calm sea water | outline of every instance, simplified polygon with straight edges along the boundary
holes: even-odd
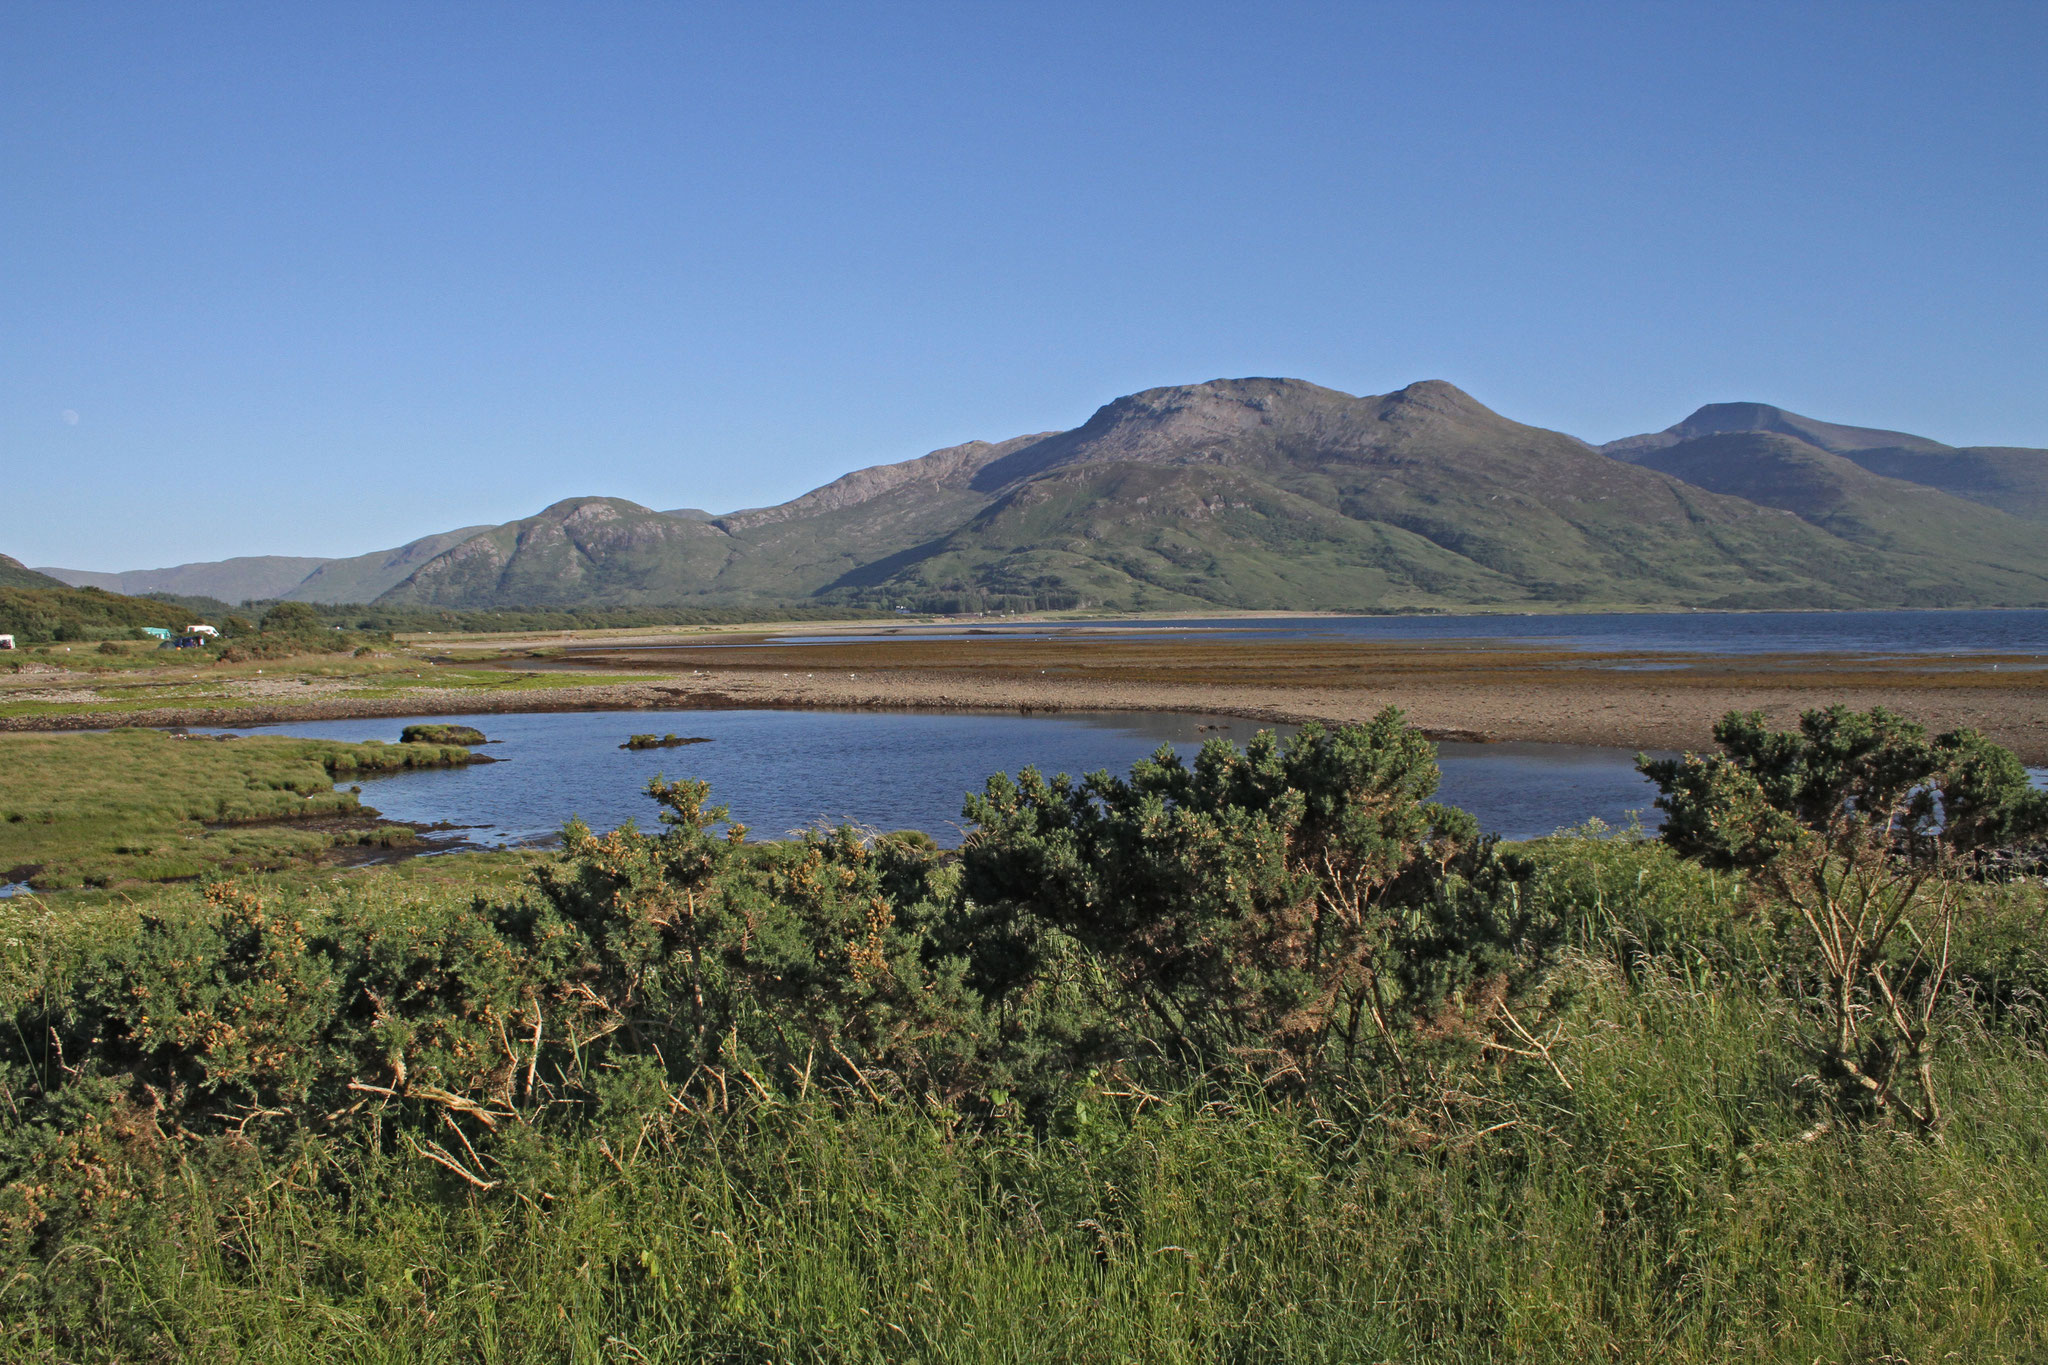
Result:
[[[2048,658],[2048,610],[1607,613],[1580,615],[1494,615],[1206,619],[928,627],[908,625],[855,635],[788,635],[773,637],[774,643],[803,644],[903,638],[954,639],[983,637],[1044,638],[1080,631],[1093,635],[1137,637],[1160,634],[1191,634],[1226,639],[1425,641],[1512,641],[1596,652],[2031,654]]]
[[[602,830],[633,819],[652,827],[656,808],[643,789],[654,775],[710,781],[714,798],[761,838],[818,824],[848,821],[880,829],[920,828],[950,847],[963,837],[962,800],[992,773],[1034,766],[1047,773],[1126,770],[1165,742],[1190,757],[1205,739],[1222,736],[1244,744],[1260,726],[1228,717],[1137,713],[1064,714],[1049,716],[756,710],[752,711],[640,711],[364,719],[291,723],[271,731],[350,741],[396,739],[405,724],[431,720],[473,724],[497,742],[480,751],[501,761],[469,768],[402,773],[362,781],[364,801],[395,822],[467,826],[474,843],[507,844],[547,838],[573,815]],[[1438,798],[1473,812],[1487,828],[1511,838],[1535,837],[1595,817],[1619,825],[1635,810],[1654,827],[1653,790],[1633,769],[1633,751],[1562,744],[1440,744],[1443,784]],[[668,750],[621,751],[630,734],[648,732],[707,737],[713,742]]]

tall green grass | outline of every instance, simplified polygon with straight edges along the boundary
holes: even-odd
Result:
[[[64,1159],[99,1172],[93,1230],[47,1258],[20,1240],[19,1189],[0,1202],[0,1311],[10,1360],[514,1361],[1142,1361],[2033,1360],[2048,1354],[2048,1061],[2035,1034],[2002,1026],[1964,995],[1947,1018],[1944,1058],[1954,1118],[1939,1145],[1897,1131],[1820,1125],[1824,1104],[1786,1023],[1803,1001],[1734,964],[1735,952],[1652,948],[1700,909],[1695,872],[1649,843],[1573,838],[1543,845],[1544,891],[1584,910],[1585,940],[1566,957],[1528,1055],[1496,1054],[1404,1089],[1387,1077],[1313,1100],[1279,1103],[1254,1083],[1221,1074],[1158,1093],[1114,1075],[1094,1077],[1051,1125],[969,1120],[915,1094],[769,1084],[680,1085],[649,1058],[625,1059],[588,1078],[587,1105],[526,1104],[490,1151],[484,1190],[419,1153],[434,1135],[467,1167],[459,1137],[386,1125],[273,1148],[252,1131],[194,1141],[159,1131],[132,1109],[78,1125]],[[335,885],[301,877],[269,891],[281,912],[417,917],[449,914],[480,882],[411,883],[393,870]],[[1746,933],[1744,910],[1699,929],[1703,945]],[[2039,911],[2038,891],[2003,891]]]
[[[263,1161],[225,1146],[166,1164],[128,1236],[41,1270],[43,1297],[13,1340],[19,1358],[314,1360],[1154,1361],[2029,1360],[2048,1352],[2048,1157],[2038,1119],[2048,1106],[2042,1057],[1986,1034],[1974,1037],[1952,1134],[1939,1148],[1883,1131],[1806,1138],[1795,1060],[1768,1046],[1779,1002],[1702,988],[1662,965],[1624,975],[1583,958],[1572,967],[1579,998],[1552,1047],[1564,1077],[1496,1073],[1492,1122],[1428,1127],[1384,1113],[1273,1106],[1254,1088],[1212,1084],[1146,1101],[1098,1091],[1066,1134],[971,1129],[916,1105],[845,1096],[773,1104],[748,1091],[722,1110],[676,1100],[650,1070],[614,1074],[598,1116],[570,1130],[541,1121],[504,1144],[494,1189],[481,1192],[410,1152],[340,1148]],[[0,1302],[20,1314],[31,1296],[17,1283]]]

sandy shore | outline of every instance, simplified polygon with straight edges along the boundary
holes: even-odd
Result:
[[[1729,710],[1763,709],[1778,724],[1791,724],[1803,708],[1838,702],[1860,709],[1883,704],[1939,730],[1974,726],[2033,764],[2048,763],[2048,677],[1917,672],[1914,668],[1849,670],[1824,678],[1778,666],[1635,672],[1606,667],[1472,665],[1470,655],[1446,662],[1409,657],[1401,668],[1355,663],[1346,669],[1306,665],[1275,677],[1273,659],[1247,669],[1241,656],[1205,668],[1197,661],[1149,660],[1140,668],[1086,659],[1064,677],[1046,660],[1014,657],[922,667],[910,658],[878,665],[871,654],[851,661],[840,652],[784,650],[770,658],[698,657],[630,660],[649,673],[645,681],[499,692],[423,686],[395,698],[353,699],[276,691],[232,707],[176,706],[147,711],[1,719],[0,730],[49,730],[139,726],[239,726],[319,719],[595,710],[785,707],[1018,711],[1159,710],[1215,713],[1282,722],[1362,720],[1391,704],[1437,738],[1499,741],[1542,741],[1663,749],[1708,747],[1714,720]],[[622,661],[613,655],[590,663],[616,673]]]

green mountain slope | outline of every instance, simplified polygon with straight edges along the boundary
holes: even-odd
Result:
[[[1913,449],[1879,448],[1844,452],[1843,457],[1872,473],[1916,483],[2035,522],[2048,522],[2048,450],[1992,447],[1968,447],[1930,453]]]
[[[482,610],[640,605],[905,604],[933,607],[1383,608],[1561,603],[1824,607],[2048,604],[2048,537],[2030,517],[2048,521],[2048,451],[1955,449],[1905,433],[1827,423],[1754,402],[1709,405],[1672,428],[1595,448],[1573,437],[1511,421],[1440,380],[1362,397],[1288,379],[1241,379],[1159,388],[1113,400],[1076,429],[949,447],[909,461],[859,470],[784,504],[714,516],[689,508],[666,513],[614,497],[571,498],[503,527],[469,527],[348,560],[235,560],[127,575],[73,575],[137,590]]]
[[[1117,461],[1057,469],[1023,483],[953,533],[901,562],[886,561],[845,576],[826,595],[852,601],[912,601],[967,608],[991,599],[1055,607],[1113,604],[1139,610],[1197,606],[1349,608],[1366,601],[1399,607],[1445,600],[1500,601],[1522,596],[1502,577],[1409,531],[1359,522],[1241,471]]]
[[[807,601],[936,606],[1347,608],[1583,603],[1838,607],[2048,602],[2048,551],[2020,524],[1917,485],[1878,476],[1792,436],[1744,434],[1675,440],[1619,460],[1566,435],[1511,422],[1448,384],[1433,381],[1361,398],[1294,380],[1246,379],[1157,389],[1115,400],[1075,430],[958,447],[849,475],[787,504],[695,522],[615,500],[578,499],[456,545],[387,594],[386,602],[473,608],[600,603]],[[1806,423],[1831,441],[1857,430]]]
[[[1713,434],[1755,433],[1785,436],[1844,458],[1873,474],[1918,484],[2028,520],[2048,521],[2048,450],[2004,447],[1951,447],[1930,439],[1905,433],[1824,422],[1759,403],[1709,404],[1666,431],[1625,438],[1599,447],[1605,454],[1644,464],[1644,456]]]
[[[1015,597],[1133,605],[1141,594],[1164,606],[1196,601],[1250,607],[1383,607],[1455,603],[1664,602],[1721,605],[1841,605],[2048,600],[2048,551],[2020,554],[2021,565],[1927,565],[1786,516],[1773,507],[1615,460],[1563,435],[1510,422],[1446,383],[1419,383],[1392,395],[1358,398],[1290,380],[1241,380],[1150,391],[1109,404],[1081,429],[1047,439],[984,469],[977,482],[1019,480],[986,511],[909,562],[857,571],[831,587],[846,599]]]
[[[51,576],[28,568],[12,557],[0,553],[0,587],[9,588],[42,589],[62,588],[69,585]]]
[[[371,602],[403,581],[424,564],[475,535],[493,528],[479,525],[423,537],[396,548],[322,563],[291,589],[279,595],[287,599],[331,604]]]
[[[727,536],[710,524],[666,515],[622,499],[591,497],[560,501],[535,516],[484,531],[439,554],[377,600],[392,605],[464,607],[618,605],[680,602],[704,597],[732,555]]]
[[[1920,484],[1876,475],[1850,459],[1786,436],[1757,432],[1738,432],[1697,438],[1639,456],[1637,462],[1702,487],[1782,509],[1850,543],[1913,559],[1896,569],[1924,588],[2025,599],[2048,584],[2041,527]]]
[[[995,495],[975,484],[986,469],[1046,439],[1044,433],[995,443],[977,441],[935,451],[915,460],[857,471],[783,505],[720,516],[713,524],[731,539],[733,557],[717,584],[722,592],[786,599],[811,596],[852,575],[896,561],[951,533],[990,505]]]

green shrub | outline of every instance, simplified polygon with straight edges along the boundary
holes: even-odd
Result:
[[[1101,772],[1083,780],[997,777],[965,809],[977,826],[963,850],[963,885],[970,909],[959,938],[977,986],[999,999],[1043,973],[1052,931],[1071,938],[1102,964],[1146,1020],[1142,1035],[1186,1060],[1254,1059],[1276,1079],[1308,1086],[1323,1074],[1401,1063],[1391,1030],[1434,1015],[1434,1034],[1483,1036],[1503,1003],[1538,980],[1559,926],[1520,893],[1526,869],[1500,858],[1468,814],[1429,802],[1439,780],[1432,746],[1390,708],[1365,727],[1306,727],[1283,745],[1264,731],[1242,752],[1225,739],[1207,742],[1190,768],[1167,746],[1123,780]]]
[[[1811,1043],[1845,1113],[1880,1118],[1902,1114],[1926,1133],[1936,1132],[1944,1120],[1933,1065],[1943,992],[1951,984],[1960,913],[1969,899],[1955,878],[2048,833],[2048,794],[2031,788],[2025,769],[2012,754],[1968,729],[1929,738],[1923,728],[1880,707],[1861,714],[1838,706],[1803,713],[1798,732],[1770,732],[1761,712],[1727,714],[1714,728],[1722,755],[1639,762],[1661,791],[1656,804],[1669,814],[1663,835],[1669,845],[1714,867],[1753,869],[1778,897],[1822,983]]]

